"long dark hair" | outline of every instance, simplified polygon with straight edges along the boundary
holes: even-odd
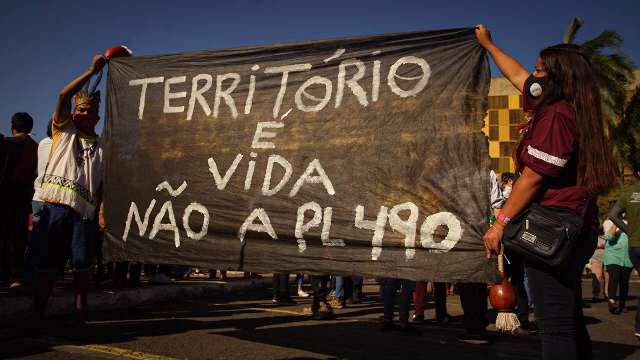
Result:
[[[590,193],[595,195],[605,193],[612,187],[617,176],[617,170],[614,164],[612,150],[606,141],[603,125],[600,92],[595,83],[589,55],[582,46],[571,44],[559,44],[544,49],[539,53],[547,73],[548,85],[545,89],[540,107],[559,101],[564,101],[573,106],[576,114],[576,124],[579,132],[578,141],[577,185],[585,187]]]

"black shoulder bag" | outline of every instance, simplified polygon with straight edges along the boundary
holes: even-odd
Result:
[[[584,202],[582,216],[569,209],[543,206],[538,203],[533,203],[510,221],[505,228],[503,238],[504,247],[506,252],[522,257],[525,262],[535,265],[550,267],[557,267],[563,264],[571,256],[581,235],[584,223],[584,216],[589,205],[589,201]]]

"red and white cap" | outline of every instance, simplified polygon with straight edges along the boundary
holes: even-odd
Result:
[[[103,55],[108,61],[112,58],[121,57],[126,57],[131,55],[132,51],[127,47],[123,45],[119,45],[106,49]]]

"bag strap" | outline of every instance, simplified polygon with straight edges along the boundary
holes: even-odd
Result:
[[[46,177],[49,164],[49,160],[45,166],[45,168],[40,179],[40,188],[42,188],[44,181],[45,177]]]
[[[585,217],[592,199],[591,198],[588,194],[583,203],[583,206],[581,214],[582,219],[586,218]]]

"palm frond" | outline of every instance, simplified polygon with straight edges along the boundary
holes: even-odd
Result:
[[[621,35],[615,31],[611,30],[604,30],[601,34],[594,38],[583,43],[582,45],[589,49],[593,51],[599,51],[603,49],[608,48],[616,50],[619,50],[623,42],[623,39]]]
[[[575,17],[569,25],[566,30],[563,39],[563,43],[568,44],[574,43],[575,37],[577,33],[577,32],[583,24],[584,23],[582,19],[578,17]]]
[[[640,86],[635,88],[635,90],[625,110],[620,127],[620,137],[625,140],[625,151],[621,154],[624,156],[624,160],[628,160],[632,164],[640,162],[640,153],[637,152],[640,147]]]
[[[640,100],[639,87],[625,108],[626,92],[627,86],[632,83],[634,76],[633,71],[634,65],[630,58],[623,54],[620,50],[623,44],[623,37],[614,30],[605,30],[593,39],[588,40],[581,44],[586,50],[591,62],[595,83],[601,93],[602,117],[602,122],[612,146],[616,160],[623,168],[625,163],[640,160],[640,107]],[[577,16],[569,25],[564,33],[563,42],[568,44],[575,43],[576,34],[585,22]]]

